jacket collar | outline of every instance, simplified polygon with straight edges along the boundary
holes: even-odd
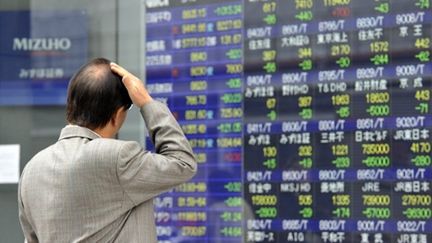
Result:
[[[101,136],[95,132],[87,128],[76,125],[66,125],[61,131],[59,139],[60,140],[73,137],[82,137],[87,138],[91,140],[98,138],[101,138]]]

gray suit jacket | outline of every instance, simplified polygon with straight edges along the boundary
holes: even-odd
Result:
[[[190,179],[196,173],[197,167],[191,148],[180,127],[166,106],[154,101],[140,109],[157,153],[146,152],[138,143],[102,138],[90,130],[79,126],[67,126],[62,130],[58,142],[43,150],[33,157],[22,172],[18,190],[19,210],[19,217],[26,240],[32,242],[156,242],[156,233],[153,204],[154,197]]]

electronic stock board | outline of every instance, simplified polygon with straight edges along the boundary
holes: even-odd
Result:
[[[199,173],[190,181],[155,199],[157,231],[160,242],[300,242],[419,243],[432,242],[431,165],[431,30],[432,14],[429,0],[246,0],[242,1],[190,0],[147,0],[146,5],[146,85],[154,97],[168,105],[188,137],[199,162]]]

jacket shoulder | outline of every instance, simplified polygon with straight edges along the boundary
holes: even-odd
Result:
[[[92,140],[92,141],[88,143],[88,147],[87,149],[94,151],[96,151],[101,153],[114,154],[112,153],[117,154],[123,149],[130,146],[136,147],[134,146],[140,146],[138,142],[132,141],[127,141],[114,139],[100,138],[98,139]]]

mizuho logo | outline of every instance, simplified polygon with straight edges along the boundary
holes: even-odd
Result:
[[[13,50],[16,51],[66,51],[70,49],[72,44],[70,39],[68,38],[14,38],[13,41]]]

